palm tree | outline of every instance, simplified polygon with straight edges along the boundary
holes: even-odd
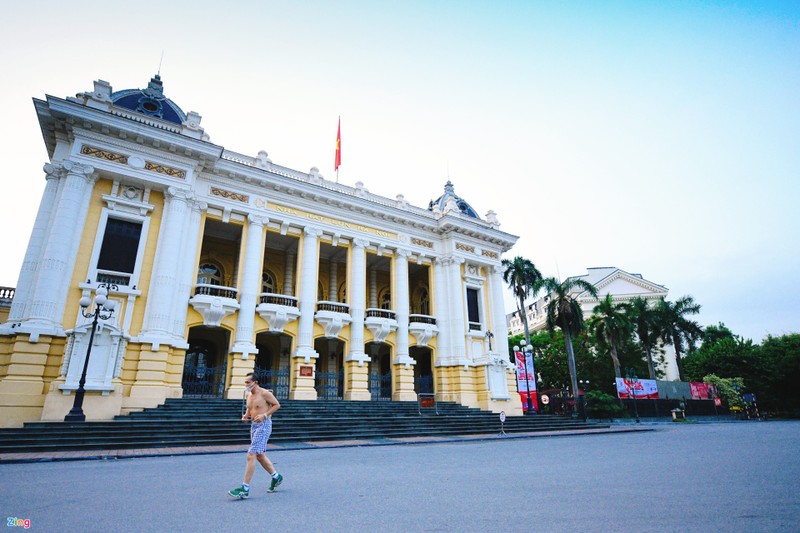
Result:
[[[548,331],[552,334],[557,326],[563,331],[567,350],[568,362],[573,392],[577,397],[578,387],[574,353],[571,336],[583,330],[584,326],[583,313],[580,304],[575,298],[579,293],[588,292],[592,297],[597,298],[597,292],[593,285],[579,278],[567,278],[563,283],[552,277],[544,279],[543,286],[548,294],[549,301],[547,305],[547,313],[546,324]]]
[[[526,343],[530,343],[530,335],[524,301],[528,297],[535,297],[536,293],[540,290],[543,278],[541,273],[531,261],[520,256],[516,256],[512,261],[505,259],[502,260],[503,272],[503,279],[512,290],[517,299],[517,307],[523,322]]]
[[[681,361],[681,351],[685,344],[688,348],[701,336],[703,331],[697,322],[688,319],[686,315],[697,315],[702,307],[695,303],[692,297],[687,295],[678,299],[673,303],[664,300],[660,301],[656,308],[660,333],[665,343],[673,345],[676,353],[676,362],[678,367],[679,379],[683,381],[683,373]]]
[[[606,295],[593,309],[593,315],[588,322],[590,328],[601,342],[609,345],[609,350],[614,366],[616,378],[622,378],[618,354],[618,346],[621,340],[629,335],[632,329],[628,313],[628,306],[623,303],[614,303],[610,294]]]
[[[630,318],[647,361],[650,379],[656,379],[655,369],[652,354],[652,350],[654,342],[658,336],[657,317],[657,313],[643,297],[634,297],[629,301],[628,305],[630,312]]]

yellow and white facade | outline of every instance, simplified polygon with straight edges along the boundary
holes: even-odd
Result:
[[[444,194],[426,209],[369,193],[360,182],[351,187],[325,180],[314,167],[308,174],[277,165],[263,151],[251,158],[211,143],[196,112],[185,113],[165,95],[158,75],[146,88],[114,92],[108,82],[95,81],[94,90],[64,99],[53,97],[34,101],[50,160],[44,166],[46,185],[8,315],[0,329],[0,427],[19,426],[25,421],[62,419],[70,409],[87,353],[91,324],[81,313],[79,300],[103,285],[116,303],[116,312],[95,330],[88,367],[84,408],[88,419],[104,419],[163,403],[165,399],[193,395],[242,398],[244,374],[255,370],[281,397],[293,399],[337,398],[343,401],[417,400],[419,393],[432,392],[438,399],[513,415],[522,413],[513,370],[504,351],[507,341],[500,259],[518,238],[501,231],[493,211],[481,219],[447,182]]]

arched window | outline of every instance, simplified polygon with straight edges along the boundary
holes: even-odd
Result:
[[[197,281],[198,284],[223,285],[223,273],[221,267],[217,264],[210,262],[204,262],[199,266]]]
[[[262,274],[262,293],[277,293],[276,288],[276,284],[275,277],[273,273],[269,271],[264,271]]]
[[[346,282],[342,282],[339,286],[337,293],[338,301],[340,303],[347,303],[347,299]]]
[[[428,289],[425,285],[416,289],[414,293],[413,302],[413,308],[416,313],[424,315],[430,315],[430,309],[429,294]]]

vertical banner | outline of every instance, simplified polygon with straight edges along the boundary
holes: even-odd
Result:
[[[533,357],[526,358],[524,352],[516,351],[515,357],[517,372],[518,391],[520,395],[524,412],[528,407],[528,392],[530,386],[530,396],[533,409],[538,411],[538,400],[536,392],[536,385],[533,361]]]
[[[341,164],[341,137],[340,130],[341,120],[339,116],[337,128],[336,146],[335,153],[335,171],[338,171],[338,169]]]

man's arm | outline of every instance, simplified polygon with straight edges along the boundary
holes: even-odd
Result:
[[[271,391],[265,389],[264,398],[268,406],[266,413],[267,416],[270,416],[280,408],[280,404],[277,399]]]
[[[250,392],[246,392],[245,399],[246,408],[244,413],[242,417],[242,421],[246,421],[250,420],[250,405],[249,401],[251,394]]]

